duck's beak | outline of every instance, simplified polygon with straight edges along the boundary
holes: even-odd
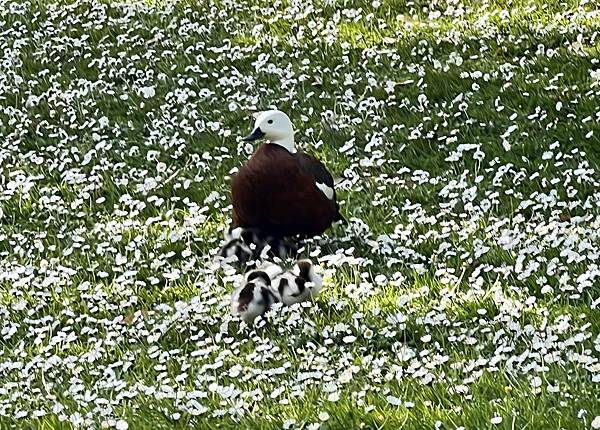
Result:
[[[247,136],[242,139],[244,141],[254,141],[261,138],[265,136],[265,133],[259,128],[261,127],[257,127],[251,134]]]

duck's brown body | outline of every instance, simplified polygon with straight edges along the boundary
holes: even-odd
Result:
[[[336,220],[341,219],[334,194],[333,199],[328,199],[322,191],[315,185],[315,181],[323,183],[333,189],[333,179],[322,164],[315,157],[301,153],[292,154],[279,145],[266,143],[260,147],[234,177],[232,183],[233,227],[256,228],[266,235],[277,237],[301,236],[310,237],[321,234]]]

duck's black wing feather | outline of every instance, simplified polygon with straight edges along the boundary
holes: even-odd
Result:
[[[309,154],[301,152],[297,152],[293,155],[303,169],[314,177],[316,182],[324,184],[333,189],[334,187],[334,181],[332,176],[323,164],[315,157]]]
[[[303,170],[313,176],[316,182],[327,185],[329,187],[334,190],[334,197],[333,201],[336,208],[336,221],[340,221],[344,223],[348,223],[339,211],[339,206],[336,200],[336,196],[333,176],[331,174],[321,162],[315,157],[309,154],[298,151],[293,155]]]

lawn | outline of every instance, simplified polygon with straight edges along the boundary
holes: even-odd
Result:
[[[594,1],[559,0],[274,0],[206,0],[146,3],[91,0],[0,0],[0,428],[5,429],[380,429],[599,429],[600,415],[600,9]],[[232,173],[256,149],[239,138],[252,130],[252,112],[273,108],[287,112],[295,125],[297,145],[321,158],[337,179],[341,211],[349,221],[306,243],[302,254],[320,265],[326,280],[322,295],[313,303],[274,309],[250,328],[229,314],[229,297],[241,274],[215,261],[231,211],[229,188]]]

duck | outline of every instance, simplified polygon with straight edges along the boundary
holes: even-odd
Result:
[[[231,194],[233,207],[231,227],[253,228],[259,230],[264,237],[282,238],[287,237],[299,237],[308,238],[320,235],[336,221],[345,222],[336,199],[333,177],[324,165],[313,155],[299,151],[295,146],[293,125],[287,114],[278,110],[269,110],[259,114],[256,118],[253,131],[242,140],[249,142],[265,139],[265,143],[260,146],[232,178]]]
[[[225,232],[225,242],[218,254],[227,261],[235,261],[241,265],[245,265],[249,262],[255,260],[263,243],[263,241],[259,239],[254,230],[250,229],[235,228]]]

